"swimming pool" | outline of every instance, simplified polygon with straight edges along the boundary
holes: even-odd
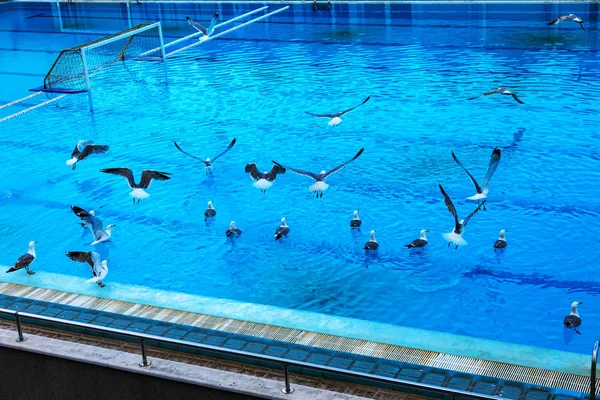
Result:
[[[2,274],[0,279],[35,285],[46,276],[94,295],[123,296],[125,284],[174,293],[172,308],[179,293],[240,301],[390,324],[587,354],[600,325],[598,274],[594,263],[600,208],[594,183],[599,178],[597,74],[597,4],[409,4],[335,5],[332,13],[313,13],[309,5],[292,4],[288,11],[168,59],[166,80],[162,64],[119,64],[93,78],[94,113],[89,113],[87,95],[72,96],[0,125],[3,179],[0,183],[0,263],[10,266],[32,240],[37,240],[36,275]],[[50,3],[9,3],[0,5],[1,18],[10,23],[0,31],[0,105],[28,94],[27,89],[38,86],[60,50],[99,37],[84,30],[111,32],[127,28],[123,5],[77,5],[77,35],[60,33]],[[486,209],[473,217],[465,234],[468,245],[455,251],[440,236],[453,228],[437,184],[443,184],[463,217],[476,206],[463,200],[474,193],[472,185],[451,156],[452,150],[477,178],[483,177],[492,149],[501,147],[502,159],[492,181]],[[131,7],[133,23],[161,20],[167,42],[193,32],[183,17],[187,14],[207,22],[217,9],[226,20],[260,5],[154,3]],[[69,205],[97,210],[104,223],[116,223],[113,240],[96,250],[111,260],[105,289],[84,282],[90,270],[65,258],[64,252],[90,250],[91,237],[80,229]],[[255,161],[261,170],[270,168],[272,160],[318,173],[348,159],[364,146],[364,155],[328,180],[330,187],[320,200],[308,190],[311,180],[287,171],[265,195],[254,188],[243,166]],[[131,167],[137,175],[144,168],[174,173],[171,181],[153,183],[149,198],[132,205],[124,179],[99,173],[99,168]],[[86,159],[74,172],[65,164],[76,141],[87,138],[112,147],[108,153]],[[198,157],[213,157],[235,137],[237,145],[215,164],[213,176],[206,177],[202,165],[176,151],[173,140]],[[371,99],[334,128],[304,112],[334,112],[355,105],[369,95]],[[582,336],[563,329],[562,321],[572,301],[581,301]],[[470,102],[465,100],[501,85],[517,93],[525,105],[499,94]],[[545,22],[571,12],[585,19],[587,31],[567,22],[550,28]],[[420,229],[430,229],[428,247],[410,252],[401,246],[418,237]],[[292,231],[287,239],[275,243],[272,235],[284,216]],[[508,249],[502,254],[492,248],[500,229],[508,229]],[[380,245],[377,254],[367,254],[361,249],[374,228]],[[224,237],[231,219],[244,231],[235,242]],[[357,208],[364,223],[360,232],[350,230],[349,222]],[[202,214],[211,199],[218,215],[207,224]]]

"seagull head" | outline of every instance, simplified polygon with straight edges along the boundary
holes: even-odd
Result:
[[[107,267],[107,263],[111,260],[103,260],[101,263],[102,267],[106,269]]]
[[[358,219],[358,214],[359,210],[355,210],[354,213],[354,218],[357,219]]]
[[[110,229],[111,229],[117,226],[116,224],[110,224],[108,225],[107,226],[107,230]]]
[[[376,241],[375,236],[375,230],[371,230],[370,233],[370,241]]]
[[[212,201],[208,201],[208,209],[214,209],[213,205],[213,201],[211,200]]]
[[[90,210],[89,213],[90,215],[95,216],[96,210]]]
[[[430,231],[425,229],[423,230],[421,230],[420,233],[421,238],[425,238],[426,237],[426,233],[427,233]]]
[[[571,306],[572,308],[576,309],[577,307],[577,306],[582,304],[582,302],[578,302],[576,301],[572,303]]]
[[[325,170],[321,170],[320,174],[324,174],[322,175],[326,174],[326,171]]]
[[[230,224],[230,229],[236,229],[236,225],[234,221],[231,221]]]
[[[287,218],[281,218],[281,226],[283,227],[287,226],[286,219]]]
[[[500,230],[500,238],[503,239],[505,238],[505,235],[508,230]]]
[[[210,158],[206,158],[205,163],[210,164],[211,160]]]
[[[29,244],[29,248],[33,248],[35,245],[36,244],[39,242],[35,241],[30,241]]]

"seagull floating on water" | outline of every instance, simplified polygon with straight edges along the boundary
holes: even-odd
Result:
[[[215,28],[219,15],[218,11],[213,17],[208,28],[205,28],[200,24],[191,19],[189,16],[186,16],[186,20],[190,25],[203,34],[199,39],[200,41],[204,41],[208,39],[214,32]]]
[[[102,221],[91,212],[95,210],[89,212],[79,207],[75,206],[71,206],[72,211],[83,221],[83,226],[88,228],[92,234],[95,240],[89,245],[95,245],[99,243],[104,242],[109,240],[111,236],[111,229],[117,226],[114,224],[107,225],[106,230],[104,230]]]
[[[428,240],[426,236],[426,233],[430,231],[428,230],[421,230],[420,233],[420,238],[414,240],[410,243],[404,246],[408,248],[408,249],[413,248],[420,248],[425,246],[428,244]]]
[[[326,118],[330,119],[327,125],[334,127],[338,125],[342,122],[341,116],[345,115],[358,107],[366,103],[370,99],[369,95],[364,101],[356,106],[350,108],[344,111],[339,112],[335,113],[328,113],[318,114],[309,112],[305,112],[308,114],[320,118]]]
[[[452,156],[455,161],[466,173],[474,185],[476,190],[476,194],[472,196],[467,198],[467,200],[480,201],[486,198],[489,191],[489,183],[492,177],[495,172],[500,161],[501,155],[500,149],[496,147],[493,151],[491,155],[490,160],[488,167],[483,179],[481,187],[471,173],[465,168],[452,151]],[[485,205],[484,208],[485,211]]]
[[[364,245],[363,249],[368,251],[377,250],[379,246],[379,245],[375,238],[375,230],[371,230],[370,233],[370,240]]]
[[[105,145],[96,145],[93,141],[85,140],[81,140],[77,142],[77,143],[71,155],[71,159],[66,161],[66,165],[72,165],[72,170],[76,169],[77,162],[84,160],[87,157],[92,154],[101,154],[105,153],[109,150],[109,146]]]
[[[205,221],[210,217],[212,217],[216,216],[216,211],[213,205],[213,201],[208,201],[207,209],[204,211]]]
[[[317,198],[322,196],[324,192],[330,186],[323,181],[329,176],[342,169],[348,164],[358,158],[363,152],[365,148],[361,148],[354,157],[347,161],[339,165],[331,170],[327,172],[323,170],[318,174],[313,173],[289,167],[285,167],[275,161],[271,161],[276,165],[288,169],[298,174],[307,176],[312,178],[317,181],[309,187],[310,191],[314,192]]]
[[[353,219],[350,222],[351,229],[352,228],[360,228],[362,222],[358,216],[358,214],[359,210],[355,210],[354,213]]]
[[[463,220],[459,221],[455,207],[452,201],[443,188],[441,184],[438,185],[444,197],[445,204],[449,212],[453,215],[455,223],[453,231],[448,233],[444,233],[443,236],[448,242],[449,247],[451,243],[456,246],[455,248],[456,250],[460,246],[466,245],[467,243],[462,236],[468,222],[480,209],[484,205],[486,200],[479,204],[477,208]]]
[[[236,138],[234,138],[225,150],[216,156],[211,160],[211,158],[202,159],[202,158],[194,156],[187,152],[182,149],[181,148],[175,141],[174,144],[179,151],[188,156],[197,160],[199,160],[203,162],[205,166],[205,169],[207,176],[211,170],[212,166],[212,165],[218,158],[222,156],[226,153],[234,146],[236,142]]]
[[[284,237],[287,236],[290,230],[289,226],[287,225],[286,220],[287,219],[283,218],[282,217],[280,226],[277,228],[274,236],[275,240],[279,240]]]
[[[36,273],[29,269],[30,265],[35,261],[36,256],[35,245],[38,242],[36,241],[29,242],[29,247],[28,252],[19,257],[15,263],[13,267],[6,271],[6,273],[13,272],[25,268],[27,274],[32,275]]]
[[[133,173],[130,168],[109,168],[107,169],[101,169],[100,172],[126,177],[129,187],[133,190],[129,193],[134,203],[137,198],[138,204],[141,199],[145,199],[151,196],[144,189],[148,189],[153,179],[161,181],[172,179],[169,177],[170,173],[151,170],[143,170],[141,176],[139,183],[135,183]]]
[[[521,104],[526,104],[518,98],[517,95],[504,88],[499,88],[495,89],[487,92],[475,97],[469,98],[466,100],[473,100],[479,98],[483,96],[487,96],[498,93],[505,95],[507,95],[512,96],[514,100]]]
[[[577,307],[583,303],[581,302],[573,302],[571,305],[571,313],[565,317],[563,323],[566,328],[573,329],[576,333],[581,334],[577,328],[581,325],[582,321],[579,315]]]
[[[555,25],[561,22],[567,21],[571,21],[575,22],[579,24],[582,30],[585,30],[584,25],[583,26],[584,21],[580,18],[573,14],[571,14],[564,16],[560,16],[560,17],[546,24],[549,25]]]
[[[495,241],[494,246],[495,252],[497,249],[501,249],[502,251],[506,248],[507,244],[507,242],[505,238],[505,232],[506,234],[507,230],[500,230],[500,234],[498,239]]]
[[[66,256],[73,261],[77,262],[86,263],[90,265],[94,277],[85,282],[93,282],[97,283],[101,288],[105,287],[105,285],[102,281],[104,280],[108,273],[108,269],[107,264],[110,260],[104,260],[100,263],[100,257],[99,253],[95,252],[67,252]]]
[[[236,225],[234,221],[231,221],[230,223],[230,227],[226,232],[226,236],[229,237],[239,237],[242,233],[242,231],[236,227]]]
[[[285,168],[279,165],[274,165],[270,171],[266,171],[262,173],[258,170],[256,163],[251,163],[246,165],[245,170],[246,173],[250,173],[250,175],[255,181],[252,185],[257,188],[262,192],[266,194],[266,190],[270,188],[275,180],[278,174],[285,174],[286,170]]]

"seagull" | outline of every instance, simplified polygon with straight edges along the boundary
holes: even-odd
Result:
[[[216,216],[216,211],[213,206],[213,201],[208,201],[208,205],[207,208],[204,213],[205,218],[205,222],[209,217],[213,217]]]
[[[171,173],[148,170],[143,170],[139,184],[135,184],[133,173],[130,168],[110,168],[108,169],[101,169],[100,172],[108,173],[109,174],[122,176],[126,178],[129,186],[133,190],[129,193],[134,203],[137,198],[138,204],[141,199],[148,198],[150,195],[143,189],[148,189],[153,179],[162,181],[171,179],[170,177]]]
[[[206,158],[204,161],[202,158],[194,156],[189,153],[188,153],[182,149],[181,148],[175,141],[174,143],[175,147],[184,154],[190,157],[201,161],[204,163],[205,167],[206,174],[208,175],[211,170],[212,166],[212,165],[218,158],[222,156],[226,153],[234,146],[236,142],[236,138],[234,138],[225,150],[216,156],[211,160],[211,158]]]
[[[483,96],[488,96],[493,94],[498,93],[505,95],[509,95],[513,97],[515,101],[516,101],[521,104],[526,104],[520,100],[517,96],[517,95],[504,88],[499,88],[495,89],[484,93],[480,95],[475,97],[469,98],[466,100],[473,100],[479,98]]]
[[[108,269],[107,264],[110,260],[104,260],[100,263],[100,257],[99,253],[95,252],[67,252],[66,256],[73,261],[77,262],[86,263],[90,265],[94,277],[85,282],[96,282],[101,288],[105,287],[105,284],[102,282],[108,273]]]
[[[404,246],[408,248],[408,249],[413,248],[420,248],[426,246],[428,243],[428,239],[427,241],[426,233],[430,231],[428,230],[421,230],[420,233],[420,238],[414,240],[410,243]]]
[[[242,231],[236,227],[236,225],[234,221],[231,221],[230,223],[230,227],[226,232],[226,236],[229,237],[239,237],[242,233]]]
[[[287,219],[283,218],[282,217],[280,226],[277,228],[274,236],[275,240],[279,240],[284,237],[287,236],[290,230],[289,226],[287,225],[286,220]]]
[[[352,228],[360,228],[362,222],[358,216],[358,214],[359,210],[355,210],[354,213],[353,219],[350,222],[351,229]]]
[[[469,172],[462,164],[455,155],[452,151],[452,156],[455,161],[466,173],[474,185],[476,190],[476,194],[472,196],[467,198],[467,200],[479,201],[486,198],[489,191],[489,183],[500,161],[501,155],[500,149],[497,146],[493,151],[491,155],[489,164],[480,187],[475,178]],[[485,211],[485,205],[484,208]]]
[[[309,112],[305,112],[308,114],[320,118],[326,118],[330,119],[327,125],[334,127],[338,125],[342,122],[341,116],[346,114],[358,107],[366,103],[370,99],[369,95],[363,102],[356,106],[350,108],[344,111],[336,113],[331,113],[317,114]]]
[[[270,188],[273,184],[273,182],[278,174],[285,174],[286,169],[279,165],[274,165],[270,171],[266,171],[262,173],[258,170],[256,163],[251,163],[246,165],[245,170],[246,173],[250,173],[250,175],[255,181],[252,185],[257,188],[262,192],[266,194],[266,190]]]
[[[379,245],[375,238],[375,230],[371,230],[370,233],[370,240],[364,245],[363,249],[369,251],[378,249]]]
[[[506,234],[507,230],[500,230],[500,234],[498,239],[495,241],[494,246],[495,252],[497,249],[501,249],[503,252],[507,245],[507,242],[505,238],[505,232]]]
[[[566,328],[573,328],[577,334],[581,334],[577,328],[581,325],[582,321],[579,315],[577,307],[583,303],[581,302],[573,302],[571,305],[571,313],[565,317],[563,323]]]
[[[109,146],[105,145],[100,145],[96,144],[92,141],[85,140],[81,140],[77,142],[77,143],[71,155],[71,159],[66,161],[66,165],[72,165],[72,170],[76,170],[76,163],[83,160],[87,157],[92,154],[101,154],[105,153],[109,150]]]
[[[271,161],[276,165],[288,169],[298,174],[307,176],[312,178],[317,181],[309,187],[309,190],[315,193],[317,198],[322,197],[324,192],[330,186],[323,181],[329,176],[340,170],[348,164],[358,158],[363,152],[365,148],[361,148],[356,155],[349,160],[339,165],[331,170],[327,172],[323,170],[318,174],[296,169],[289,167],[285,167],[275,161]]]
[[[546,24],[549,25],[555,25],[561,22],[567,21],[571,20],[579,24],[582,30],[585,30],[583,23],[584,23],[582,19],[573,14],[571,14],[564,16],[560,16],[560,17]]]
[[[453,231],[448,233],[444,233],[443,236],[448,242],[449,247],[451,243],[456,245],[455,249],[458,249],[459,246],[466,245],[467,243],[462,236],[468,222],[480,209],[484,205],[486,200],[479,204],[477,208],[463,220],[459,221],[455,207],[451,200],[441,185],[442,184],[438,184],[442,194],[443,194],[445,203],[448,210],[454,217],[455,225]]]
[[[212,18],[208,29],[204,28],[203,26],[196,22],[186,15],[186,19],[189,24],[197,30],[203,34],[198,40],[205,41],[213,34],[219,15],[218,11]]]
[[[72,211],[83,221],[83,226],[88,228],[92,234],[95,240],[89,245],[93,245],[92,246],[102,242],[108,241],[111,236],[111,229],[117,226],[114,224],[107,225],[106,230],[104,230],[102,221],[94,215],[93,210],[89,212],[79,207],[75,206],[71,206]]]
[[[36,257],[35,245],[38,241],[30,241],[29,244],[29,248],[28,252],[19,257],[15,263],[13,267],[6,271],[6,273],[13,272],[25,268],[27,274],[32,275],[36,273],[29,268],[30,264],[34,262]]]

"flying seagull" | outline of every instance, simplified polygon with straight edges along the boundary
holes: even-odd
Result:
[[[230,223],[230,227],[226,232],[226,236],[229,237],[239,237],[242,233],[242,231],[236,227],[236,225],[234,221],[231,221]]]
[[[212,217],[216,216],[216,211],[214,207],[213,206],[213,201],[208,201],[207,209],[204,211],[205,221],[210,217]]]
[[[500,234],[498,239],[495,241],[494,246],[494,250],[501,249],[502,252],[506,247],[507,245],[507,242],[505,238],[505,232],[506,234],[507,230],[500,230]]]
[[[286,220],[287,219],[283,218],[282,217],[280,226],[277,228],[274,236],[275,240],[279,240],[284,237],[287,236],[290,230],[289,226],[287,225]]]
[[[102,282],[108,273],[108,269],[107,264],[110,260],[104,260],[100,263],[100,257],[99,253],[95,252],[67,252],[66,256],[73,261],[77,262],[86,263],[90,265],[94,277],[85,282],[93,282],[97,283],[101,288],[105,287],[105,284]]]
[[[500,94],[512,96],[514,100],[521,104],[526,104],[518,98],[517,95],[504,88],[498,88],[484,93],[480,95],[475,97],[469,98],[466,100],[473,100],[479,98],[483,96],[488,96],[496,93],[500,93]]]
[[[583,303],[581,302],[573,302],[571,305],[571,313],[565,317],[563,323],[566,328],[570,328],[574,329],[576,333],[581,334],[577,328],[581,325],[582,321],[579,315],[577,307]]]
[[[175,142],[174,143],[175,147],[184,154],[190,157],[200,161],[204,163],[205,167],[206,174],[208,175],[211,170],[213,164],[218,158],[222,156],[226,153],[234,146],[236,142],[236,138],[234,138],[225,150],[213,158],[214,159],[209,158],[203,159],[199,157],[194,156],[189,153],[185,151]]]
[[[368,251],[377,250],[379,246],[379,245],[375,238],[375,230],[371,230],[370,233],[370,240],[364,245],[363,249]]]
[[[214,32],[215,28],[219,15],[218,11],[213,17],[208,28],[209,29],[205,28],[201,25],[193,20],[188,16],[186,16],[186,19],[189,24],[197,30],[202,33],[202,34],[199,40],[204,41],[208,39]]]
[[[72,211],[83,221],[83,226],[88,228],[94,237],[94,241],[89,245],[95,245],[99,243],[107,241],[111,236],[111,229],[117,226],[114,224],[107,225],[106,230],[104,230],[102,221],[91,212],[95,210],[89,212],[77,206],[71,206]]]
[[[356,108],[366,103],[370,99],[369,95],[363,102],[359,104],[344,111],[339,112],[335,113],[328,113],[318,114],[309,112],[305,112],[308,114],[320,118],[326,118],[330,119],[327,125],[334,127],[338,125],[342,122],[341,116],[345,115]]]
[[[29,242],[29,247],[28,252],[19,257],[15,263],[13,267],[6,271],[6,273],[13,272],[25,268],[27,274],[32,275],[36,273],[34,271],[30,270],[29,266],[35,261],[36,256],[35,245],[38,242],[36,241]]]
[[[448,233],[444,233],[443,236],[448,242],[449,247],[451,243],[456,246],[455,249],[458,249],[459,246],[466,245],[467,243],[462,236],[469,220],[476,214],[485,203],[485,199],[477,208],[463,220],[459,221],[455,207],[452,201],[443,188],[441,184],[438,185],[444,197],[445,204],[449,212],[453,215],[455,224],[453,231]]]
[[[560,17],[546,24],[549,25],[555,25],[561,22],[568,21],[570,20],[575,22],[579,24],[582,30],[585,30],[584,25],[583,26],[584,21],[580,18],[573,14],[571,14],[564,16],[560,16]]]
[[[352,228],[360,228],[362,222],[358,216],[358,214],[359,210],[355,210],[354,213],[353,218],[350,222],[351,229]]]
[[[421,230],[420,232],[420,236],[419,238],[414,240],[410,243],[404,246],[408,248],[408,249],[413,248],[420,248],[425,246],[428,244],[428,240],[426,236],[426,233],[430,231],[428,230]]]
[[[91,141],[85,140],[81,140],[77,142],[77,143],[71,155],[71,159],[66,161],[66,165],[72,165],[72,170],[76,170],[76,163],[83,160],[87,157],[92,154],[101,154],[105,153],[109,150],[109,146],[105,145],[98,145]]]
[[[169,173],[150,170],[143,170],[141,176],[139,183],[135,183],[133,173],[130,168],[109,168],[107,169],[102,169],[99,171],[106,173],[125,177],[129,186],[133,190],[129,193],[134,203],[137,198],[138,204],[141,199],[147,198],[150,196],[144,189],[148,189],[153,179],[161,181],[172,179],[167,175],[172,175]]]
[[[452,151],[452,156],[455,161],[466,173],[474,185],[476,190],[476,194],[472,196],[467,198],[467,200],[480,201],[486,198],[489,191],[489,183],[500,161],[501,155],[500,149],[496,147],[493,151],[491,155],[487,170],[484,176],[481,187],[471,173],[465,168]],[[484,208],[485,211],[485,205]]]
[[[347,161],[341,164],[327,172],[323,170],[318,174],[313,173],[289,167],[285,167],[275,161],[271,161],[276,165],[288,169],[298,174],[307,176],[317,181],[309,187],[309,190],[315,193],[317,198],[322,197],[323,193],[330,186],[323,181],[329,176],[340,170],[348,164],[358,158],[363,152],[365,148],[361,148],[354,157]]]
[[[246,173],[250,173],[250,176],[254,179],[253,186],[259,189],[261,192],[266,193],[266,190],[271,187],[278,174],[285,174],[286,169],[281,166],[277,165],[273,165],[270,171],[266,171],[262,173],[258,170],[256,163],[251,163],[246,165],[245,170]]]

